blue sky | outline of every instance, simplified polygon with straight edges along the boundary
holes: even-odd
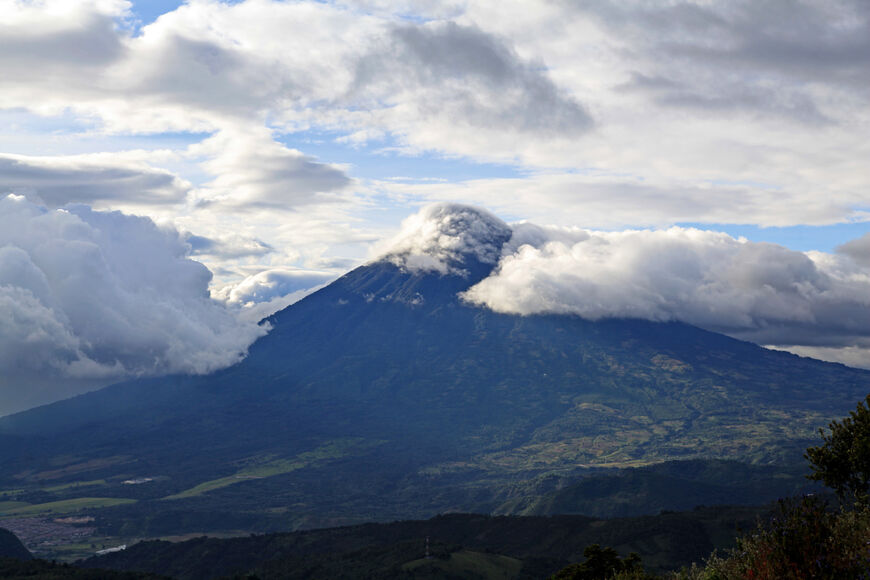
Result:
[[[836,248],[849,240],[859,238],[870,231],[870,226],[865,222],[857,222],[822,226],[761,227],[752,225],[718,224],[678,224],[688,227],[696,227],[726,232],[735,237],[744,237],[754,241],[774,243],[796,250],[804,252],[813,250],[825,252],[834,252]]]
[[[184,3],[179,0],[148,0],[133,2],[131,10],[140,27],[151,23],[161,15],[173,11]]]

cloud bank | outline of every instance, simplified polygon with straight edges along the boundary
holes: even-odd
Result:
[[[84,205],[51,211],[12,194],[0,200],[0,330],[0,414],[71,395],[70,386],[101,383],[126,377],[179,373],[207,373],[239,361],[253,341],[267,331],[253,322],[241,322],[232,312],[209,296],[210,271],[201,264],[185,258],[191,249],[176,231],[158,228],[151,220],[112,212],[97,212]],[[29,380],[36,376],[41,384],[52,377],[54,385],[37,393],[24,392]]]
[[[461,266],[461,256],[473,255],[495,265],[492,274],[462,294],[466,301],[498,312],[523,315],[551,313],[576,315],[591,320],[610,318],[632,318],[656,321],[679,321],[765,345],[799,349],[801,353],[855,363],[863,351],[862,366],[870,366],[870,357],[862,350],[870,346],[870,271],[866,267],[866,238],[844,247],[843,253],[797,252],[775,244],[751,242],[718,232],[676,227],[663,230],[591,231],[577,228],[543,227],[523,222],[509,227],[492,215],[468,206],[441,204],[427,207],[407,220],[384,258],[407,268],[447,273]]]
[[[576,314],[591,320],[606,318],[638,318],[656,321],[677,320],[765,344],[792,345],[833,345],[870,336],[870,278],[849,258],[824,254],[806,254],[768,243],[754,243],[717,232],[681,228],[653,231],[594,232],[537,227],[523,223],[515,228],[514,235],[494,274],[469,290],[464,296],[470,301],[498,311],[525,315],[551,312]]]

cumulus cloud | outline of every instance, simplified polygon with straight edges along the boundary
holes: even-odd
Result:
[[[248,346],[266,331],[254,323],[240,321],[220,303],[210,299],[208,287],[212,274],[201,264],[185,258],[189,248],[177,231],[158,228],[151,220],[114,212],[96,212],[86,206],[71,206],[64,210],[49,210],[14,195],[0,198],[0,318],[4,321],[0,335],[0,374],[3,378],[0,394],[0,414],[10,412],[24,401],[34,404],[32,393],[21,392],[32,378],[54,377],[54,387],[38,395],[41,403],[75,394],[67,389],[66,378],[104,382],[125,377],[180,373],[207,373],[234,363],[243,357]]]
[[[212,256],[227,259],[264,256],[274,251],[272,246],[256,238],[249,238],[236,234],[229,234],[218,237],[210,237],[197,235],[190,232],[183,232],[181,235],[189,246],[191,255],[200,256]]]
[[[660,230],[593,231],[574,227],[540,226],[525,222],[509,226],[482,209],[454,204],[429,205],[405,221],[400,234],[380,249],[382,258],[409,270],[444,275],[458,273],[468,255],[493,266],[491,274],[461,294],[466,302],[504,313],[523,315],[550,313],[575,315],[591,320],[621,318],[683,322],[764,345],[775,346],[814,356],[870,367],[870,271],[859,260],[865,258],[866,238],[845,245],[839,254],[795,251],[775,244],[753,242],[720,232],[676,227]]]
[[[555,85],[541,64],[524,62],[506,42],[476,27],[446,21],[425,26],[409,25],[395,27],[390,31],[388,45],[362,58],[357,66],[355,92],[360,98],[375,101],[390,108],[385,111],[397,123],[421,122],[449,119],[451,124],[443,129],[461,131],[464,126],[479,131],[495,131],[552,137],[579,135],[592,126],[591,116],[582,105]],[[414,135],[406,135],[407,139],[416,140]]]
[[[0,194],[16,193],[41,202],[47,206],[58,207],[71,203],[80,203],[91,205],[118,202],[147,205],[182,202],[192,186],[168,171],[154,168],[142,162],[126,159],[122,156],[91,155],[55,156],[38,157],[0,154]]]
[[[337,277],[334,273],[312,270],[280,268],[273,268],[252,275],[235,284],[228,285],[216,292],[215,297],[224,301],[230,306],[240,309],[242,320],[259,321],[290,305],[321,288]]]
[[[400,231],[395,237],[375,249],[374,253],[405,269],[412,271],[433,271],[443,274],[464,274],[465,257],[470,256],[483,263],[494,264],[498,261],[502,245],[510,238],[511,230],[502,220],[483,209],[459,204],[432,204],[403,221]]]
[[[865,266],[870,266],[870,232],[858,238],[842,244],[836,248],[837,252],[848,256],[857,262]]]
[[[207,201],[217,201],[223,204],[236,207],[265,207],[275,209],[292,209],[300,206],[339,200],[338,193],[351,184],[351,180],[340,167],[319,162],[311,157],[277,143],[265,129],[252,128],[247,130],[232,129],[223,131],[189,148],[189,155],[203,158],[202,167],[216,177],[205,185],[200,194]]]
[[[637,318],[656,321],[677,320],[762,344],[836,347],[853,346],[870,340],[870,275],[848,257],[818,253],[806,254],[768,243],[755,243],[716,232],[682,228],[613,232],[600,232],[519,224],[494,273],[464,293],[465,300],[501,312],[525,315],[543,313],[574,314],[593,321],[604,318]]]
[[[688,222],[740,215],[746,223],[768,224],[810,219],[815,223],[855,218],[866,186],[867,141],[860,138],[868,97],[867,33],[870,20],[865,3],[854,0],[827,2],[615,2],[390,2],[349,0],[341,2],[187,2],[137,31],[124,23],[131,16],[127,1],[51,2],[2,2],[4,22],[0,27],[0,106],[68,115],[98,132],[127,135],[176,131],[214,134],[201,148],[201,166],[187,168],[194,177],[214,178],[201,201],[221,201],[237,207],[304,207],[357,193],[347,191],[349,169],[319,161],[281,142],[309,128],[346,143],[370,142],[414,154],[424,151],[520,165],[526,179],[517,187],[544,192],[550,223],[562,214],[561,192],[544,186],[553,169],[567,169],[566,176],[608,175],[626,202],[607,212],[613,219],[589,226],[640,225],[635,216],[677,205]],[[729,211],[734,188],[751,202],[745,210]],[[540,204],[517,202],[514,215],[534,216]],[[767,204],[772,197],[789,199],[788,204]],[[237,126],[250,129],[257,137],[238,133]],[[305,134],[297,146],[318,137]],[[808,198],[830,200],[808,206]]]
[[[2,0],[0,10],[4,16],[0,26],[0,69],[4,73],[0,79],[0,106],[26,106],[41,109],[62,108],[73,100],[107,88],[103,74],[106,68],[125,56],[124,35],[118,31],[117,20],[126,14],[128,6],[126,1],[104,0],[93,2],[81,0],[47,0],[43,2],[20,2],[16,0]]]
[[[838,0],[823,3],[804,1],[701,3],[687,1],[653,4],[630,1],[625,2],[571,3],[571,7],[597,18],[634,49],[632,59],[648,73],[634,76],[628,87],[648,92],[658,103],[668,106],[699,109],[709,112],[746,112],[787,117],[799,122],[830,122],[822,108],[830,103],[829,94],[818,89],[823,86],[867,95],[866,87],[870,76],[870,66],[864,56],[870,48],[870,9],[861,0]]]
[[[452,200],[483,205],[504,215],[519,215],[533,221],[569,226],[578,224],[588,227],[615,229],[627,227],[660,227],[682,222],[743,223],[751,215],[753,222],[765,226],[787,226],[797,224],[823,225],[860,217],[850,203],[837,197],[819,196],[816,191],[791,192],[791,203],[784,204],[782,190],[757,183],[729,182],[715,185],[707,184],[690,185],[676,181],[663,185],[617,176],[563,172],[554,172],[527,177],[480,179],[449,183],[418,183],[380,182],[379,187],[398,196],[426,199]]]

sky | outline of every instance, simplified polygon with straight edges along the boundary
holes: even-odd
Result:
[[[517,313],[560,311],[591,317],[632,315],[656,319],[679,319],[794,352],[870,367],[866,309],[870,300],[870,4],[862,0],[669,0],[532,0],[156,1],[0,0],[0,415],[129,377],[215,370],[241,359],[251,342],[266,331],[256,320],[382,252],[385,239],[440,230],[445,218],[429,204],[466,204],[486,210],[520,239],[500,259],[496,275],[468,296],[481,306]]]

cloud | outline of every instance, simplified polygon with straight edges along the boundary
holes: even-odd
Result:
[[[510,143],[529,138],[570,138],[586,133],[593,125],[591,114],[577,100],[559,88],[547,75],[543,63],[524,62],[506,41],[476,27],[449,22],[437,22],[426,25],[405,25],[392,27],[382,48],[378,46],[359,60],[350,100],[363,102],[385,126],[413,147],[459,151],[463,139],[478,142],[484,139],[505,155]],[[492,139],[498,133],[505,142]]]
[[[241,319],[257,322],[292,304],[326,285],[337,277],[334,273],[321,271],[283,268],[273,268],[250,276],[235,284],[229,285],[215,293],[215,297],[224,301],[230,306],[241,309]]]
[[[523,133],[558,134],[579,134],[590,128],[593,121],[584,107],[563,92],[547,77],[541,63],[525,63],[506,42],[476,27],[459,25],[454,22],[444,22],[426,26],[404,25],[391,29],[389,47],[384,55],[376,51],[362,59],[358,66],[357,84],[383,98],[398,102],[410,97],[425,114],[444,115],[479,128],[504,127]]]
[[[825,87],[867,97],[867,85],[870,80],[870,65],[865,57],[870,47],[870,9],[861,0],[836,0],[832,2],[789,1],[700,3],[687,1],[656,4],[630,2],[564,3],[569,7],[598,19],[630,50],[625,53],[645,70],[627,86],[648,92],[658,103],[668,106],[700,109],[709,113],[746,112],[766,116],[775,115],[806,123],[832,122],[824,111],[830,103],[830,92],[818,89]],[[643,79],[657,78],[666,82],[648,83]]]
[[[91,2],[72,0],[47,0],[43,2],[21,2],[13,0],[3,0],[0,5],[4,17],[0,25],[0,86],[0,106],[42,106],[46,97],[57,107],[62,107],[63,99],[73,102],[86,94],[105,89],[103,71],[124,57],[126,51],[123,37],[115,22],[126,14],[128,3],[120,1],[107,1]]]
[[[840,245],[836,249],[837,252],[850,257],[857,262],[865,266],[870,266],[870,232],[858,238]]]
[[[275,248],[258,239],[245,237],[237,234],[230,234],[215,238],[197,235],[189,232],[183,232],[181,235],[190,248],[190,254],[197,256],[211,256],[223,259],[233,259],[252,256],[259,257],[273,252]]]
[[[635,91],[650,96],[658,105],[687,110],[695,110],[699,113],[718,115],[733,113],[750,113],[761,119],[776,117],[805,123],[822,125],[832,123],[831,119],[820,111],[813,99],[806,94],[767,87],[746,86],[738,83],[718,87],[714,90],[702,90],[662,77],[648,77],[639,73],[634,73],[631,80],[620,87],[623,90]]]
[[[255,207],[277,209],[290,209],[311,204],[341,200],[338,194],[353,182],[340,167],[320,162],[293,149],[288,148],[274,141],[267,130],[253,128],[246,130],[225,130],[189,148],[189,155],[204,159],[201,166],[216,178],[204,185],[200,195],[206,202],[216,201],[225,205],[237,207]]]
[[[321,285],[336,278],[335,274],[327,272],[295,269],[277,268],[263,271],[248,277],[236,284],[226,288],[218,295],[229,303],[245,306],[268,301],[302,290],[307,290]]]
[[[663,226],[684,222],[729,223],[755,223],[765,226],[786,226],[800,224],[823,225],[861,217],[849,203],[836,197],[820,196],[817,191],[797,191],[788,193],[793,202],[783,203],[784,191],[765,183],[738,182],[686,184],[676,180],[660,185],[636,178],[590,173],[556,172],[508,178],[476,179],[446,183],[419,183],[379,182],[378,188],[397,196],[407,196],[413,199],[453,201],[483,205],[503,215],[522,216],[527,219],[565,225],[582,225],[587,227],[608,228]]]
[[[848,257],[815,252],[806,254],[768,243],[754,243],[721,233],[688,228],[610,232],[598,232],[572,228],[541,227],[525,223],[514,226],[511,241],[504,246],[501,260],[493,274],[468,290],[463,296],[468,302],[506,313],[525,315],[545,313],[573,314],[592,320],[607,318],[636,318],[657,321],[677,320],[761,344],[785,347],[822,347],[817,353],[848,347],[870,346],[870,273]]]
[[[168,171],[154,168],[142,162],[126,159],[122,156],[93,155],[55,156],[38,157],[0,154],[0,194],[16,193],[41,202],[47,206],[58,207],[71,203],[81,203],[91,205],[104,205],[116,202],[145,205],[178,203],[184,200],[192,186]]]
[[[405,269],[412,271],[434,271],[443,274],[464,274],[468,256],[484,263],[495,264],[498,260],[503,245],[510,237],[512,230],[501,220],[484,209],[458,204],[432,204],[404,220],[398,234],[392,239],[375,248],[373,253]]]
[[[266,331],[254,323],[239,321],[231,311],[209,297],[208,286],[212,274],[202,265],[186,258],[188,247],[176,231],[158,228],[151,220],[114,212],[96,212],[85,206],[71,206],[65,210],[48,210],[16,195],[0,199],[0,308],[4,322],[0,336],[0,375],[3,379],[0,395],[0,414],[11,412],[25,401],[34,405],[34,393],[25,392],[32,378],[44,385],[46,378],[55,378],[53,387],[37,394],[40,404],[75,394],[65,380],[103,383],[127,377],[180,373],[207,373],[239,361],[249,345]]]

